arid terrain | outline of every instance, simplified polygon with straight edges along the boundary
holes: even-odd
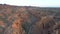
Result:
[[[3,4],[0,4],[0,34],[60,34],[60,8],[54,7],[41,7],[27,6],[16,6]]]

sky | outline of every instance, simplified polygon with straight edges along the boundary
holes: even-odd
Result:
[[[32,6],[45,7],[60,7],[60,0],[0,0],[0,4],[6,4],[19,6]]]

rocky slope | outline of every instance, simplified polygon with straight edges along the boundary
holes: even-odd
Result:
[[[3,4],[0,4],[0,34],[60,34],[59,31],[60,33],[60,8],[46,7],[39,7],[25,6],[15,6]]]

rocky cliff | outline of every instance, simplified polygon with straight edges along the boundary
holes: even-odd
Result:
[[[39,7],[25,6],[16,6],[3,4],[0,4],[0,34],[60,34],[59,31],[60,33],[60,8],[54,7],[56,8],[52,7]]]

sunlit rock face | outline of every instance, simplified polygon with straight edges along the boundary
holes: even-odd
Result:
[[[0,34],[60,34],[60,8],[48,8],[50,7],[47,8],[39,7],[25,6],[11,6],[13,5],[0,4]]]

